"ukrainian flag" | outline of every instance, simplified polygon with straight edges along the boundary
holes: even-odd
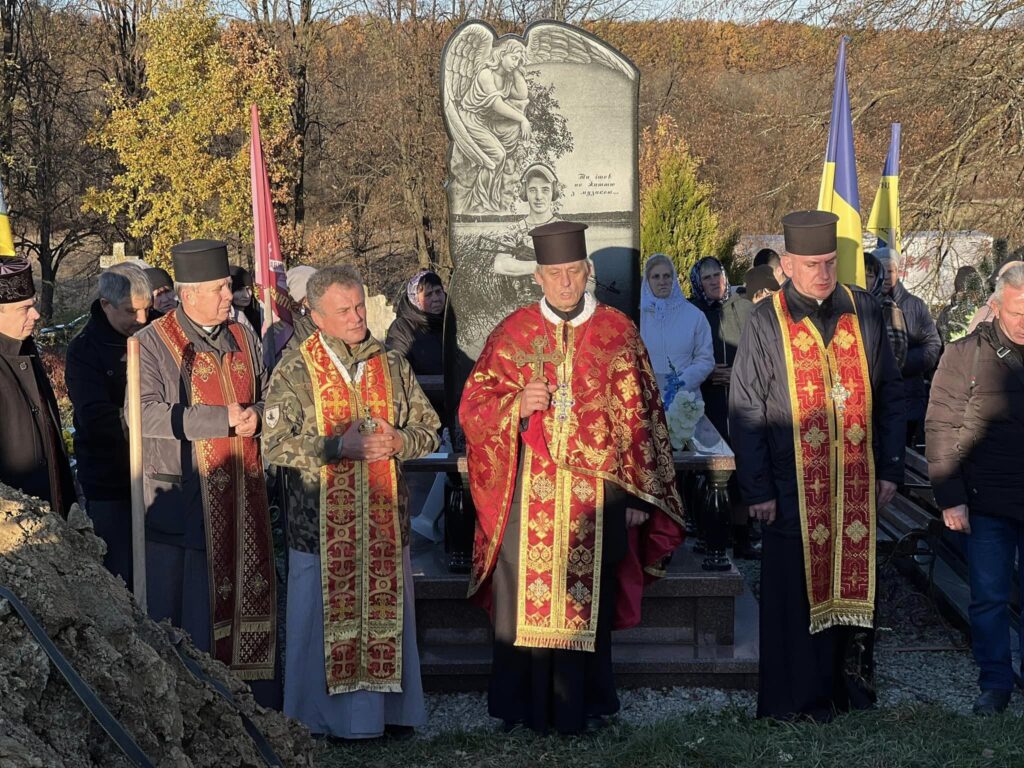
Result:
[[[834,213],[840,218],[837,225],[838,245],[838,279],[841,283],[865,285],[859,198],[852,123],[846,76],[846,45],[850,38],[845,36],[841,39],[835,74],[835,81],[831,120],[818,204],[817,209]]]
[[[877,236],[877,248],[890,247],[902,255],[901,230],[898,187],[901,128],[900,123],[892,123],[891,128],[891,139],[888,153],[882,174],[882,178],[868,218],[866,229]]]
[[[12,232],[8,215],[8,209],[3,192],[2,184],[0,184],[0,258],[5,257],[12,257],[16,255],[14,247]]]

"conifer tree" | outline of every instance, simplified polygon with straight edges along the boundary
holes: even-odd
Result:
[[[694,263],[703,256],[720,256],[722,247],[734,242],[734,235],[720,238],[718,217],[712,206],[713,185],[698,178],[699,161],[690,154],[688,147],[675,122],[670,116],[662,115],[653,127],[643,130],[640,164],[641,176],[641,251],[643,260],[655,253],[664,253],[673,261],[686,291],[686,276]]]

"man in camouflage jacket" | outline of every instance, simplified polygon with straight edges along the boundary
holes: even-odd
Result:
[[[263,434],[264,457],[270,463],[299,471],[302,498],[288,509],[288,579],[285,713],[305,723],[313,732],[344,738],[370,738],[392,729],[421,725],[425,720],[413,610],[413,586],[409,556],[409,519],[400,461],[420,457],[437,449],[439,421],[404,357],[388,351],[369,334],[365,323],[365,294],[356,271],[339,266],[322,269],[310,279],[307,293],[318,330],[295,349],[286,350],[274,373],[267,396]],[[373,655],[377,643],[360,642],[359,637],[378,632],[380,615],[393,618],[394,632],[381,643],[392,648],[384,663]],[[385,576],[396,584],[381,595],[377,585],[383,559]],[[387,570],[389,551],[396,550],[397,573]],[[324,482],[327,488],[344,487],[348,493],[321,492]],[[329,607],[325,625],[325,592]],[[377,621],[369,623],[368,610]]]

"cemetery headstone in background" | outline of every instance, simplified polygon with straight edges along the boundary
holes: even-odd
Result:
[[[541,298],[533,277],[535,262],[529,230],[554,218],[588,223],[587,244],[596,270],[596,298],[635,317],[639,299],[639,219],[637,113],[640,74],[634,65],[614,48],[585,31],[557,22],[541,22],[528,27],[523,37],[508,35],[499,38],[491,27],[477,20],[460,25],[443,50],[441,83],[444,117],[450,140],[447,189],[450,214],[450,248],[455,269],[449,289],[452,321],[446,326],[445,369],[449,419],[453,422],[464,383],[491,330],[512,311]],[[527,176],[534,171],[548,180],[546,191],[527,190]]]

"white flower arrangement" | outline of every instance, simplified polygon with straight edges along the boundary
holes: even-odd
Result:
[[[705,405],[698,393],[685,390],[680,390],[673,399],[666,413],[666,417],[672,445],[674,450],[684,450],[687,442],[692,440],[696,426],[704,414],[705,410]]]

